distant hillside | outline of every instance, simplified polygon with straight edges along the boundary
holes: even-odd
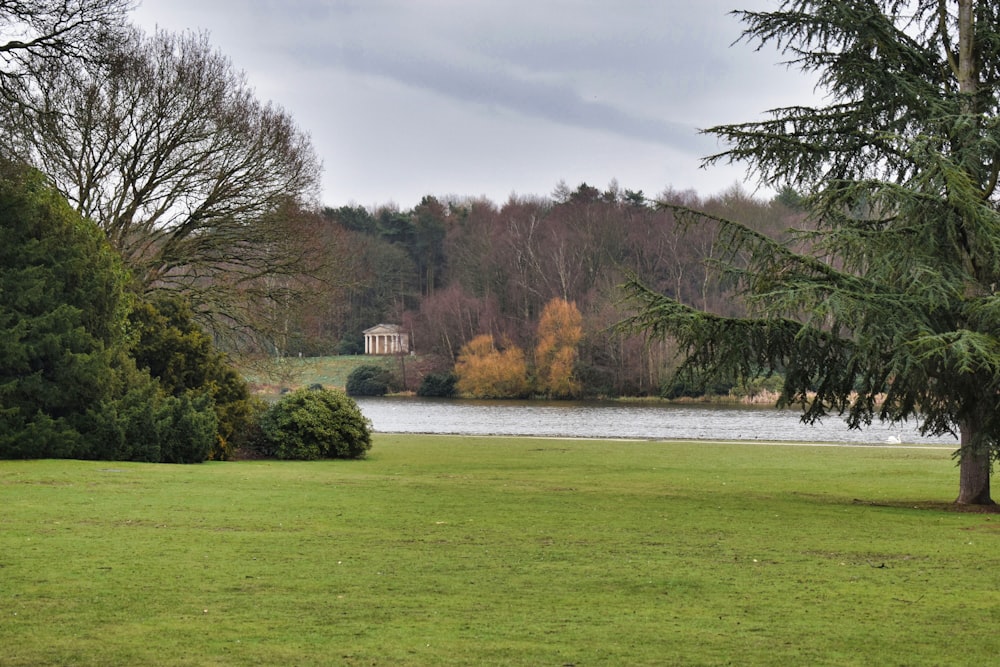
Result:
[[[349,375],[356,367],[367,365],[380,366],[392,371],[395,376],[400,377],[405,366],[407,378],[406,386],[410,390],[415,390],[426,371],[428,360],[420,356],[407,356],[402,359],[394,356],[342,355],[342,356],[287,358],[278,362],[271,359],[244,367],[243,371],[256,393],[268,394],[277,393],[284,389],[290,389],[317,384],[330,388],[344,389]]]

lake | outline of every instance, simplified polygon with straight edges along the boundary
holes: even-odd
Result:
[[[955,437],[921,437],[914,422],[892,427],[877,423],[863,430],[849,430],[842,418],[833,416],[814,426],[801,423],[798,412],[765,407],[725,407],[716,405],[609,402],[513,401],[488,401],[402,397],[355,398],[363,414],[371,420],[375,431],[387,433],[409,433],[639,439],[644,440],[684,439],[714,440],[781,441],[874,445],[887,443],[892,437],[904,443],[958,446]]]

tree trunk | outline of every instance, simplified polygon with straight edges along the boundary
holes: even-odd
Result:
[[[975,52],[974,29],[975,25],[973,0],[958,0],[958,18],[959,48],[958,79],[961,92],[971,96],[977,92],[978,82],[975,59]]]
[[[955,502],[959,504],[976,505],[995,505],[990,496],[990,483],[991,463],[989,450],[985,448],[972,446],[973,427],[966,422],[960,425],[960,486],[959,495]]]
[[[956,503],[975,505],[995,505],[990,496],[990,483],[991,463],[990,452],[988,448],[972,445],[973,437],[978,427],[967,420],[960,424],[960,489]],[[975,67],[974,48],[974,25],[973,0],[958,0],[958,31],[959,35],[957,76],[960,90],[966,97],[965,108],[966,113],[974,113],[974,96],[978,88],[978,74]],[[974,156],[974,152],[966,151],[967,155]]]

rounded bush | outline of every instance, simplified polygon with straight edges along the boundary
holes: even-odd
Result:
[[[417,391],[417,395],[423,397],[453,397],[456,392],[457,377],[452,373],[430,373],[424,377]]]
[[[700,398],[706,396],[727,396],[734,386],[734,382],[729,382],[717,380],[709,382],[698,378],[689,379],[679,378],[666,380],[661,386],[659,394],[661,398],[672,400],[682,398]]]
[[[336,352],[339,355],[359,355],[364,354],[364,340],[362,336],[358,335],[359,336],[345,338],[338,342]]]
[[[340,391],[324,389],[300,389],[286,394],[262,415],[260,425],[262,434],[270,450],[278,459],[312,460],[324,458],[362,458],[371,447],[371,423],[362,414],[356,403]]]
[[[383,396],[387,393],[392,374],[385,369],[375,365],[363,365],[356,368],[349,374],[346,385],[347,394],[351,396]]]

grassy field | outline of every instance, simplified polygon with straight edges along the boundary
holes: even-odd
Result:
[[[272,361],[252,367],[242,368],[243,373],[255,388],[266,393],[274,393],[283,388],[295,388],[317,384],[327,387],[345,389],[349,374],[356,368],[365,365],[379,366],[399,375],[406,369],[408,387],[413,391],[419,384],[419,380],[427,363],[424,357],[416,356],[406,356],[402,360],[397,356],[343,355],[323,357],[285,358],[279,363]]]
[[[398,367],[399,362],[397,357],[362,355],[343,355],[324,357],[290,357],[277,362],[271,361],[242,369],[249,381],[255,385],[278,388],[283,387],[294,388],[316,384],[344,389],[349,375],[354,369],[362,365],[375,365],[390,369]]]
[[[957,471],[946,450],[378,435],[369,459],[349,462],[284,463],[264,461],[178,466],[66,461],[0,462],[0,665],[803,665],[992,665],[1000,651],[995,618],[1000,605],[1000,515],[956,513],[945,508],[956,492]]]

